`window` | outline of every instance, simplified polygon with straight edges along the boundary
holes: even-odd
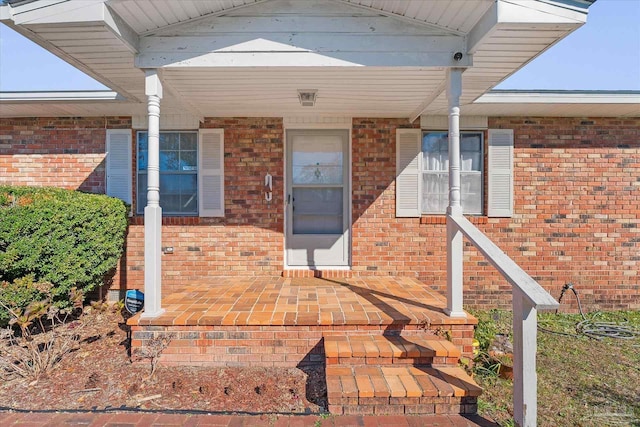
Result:
[[[448,132],[428,132],[423,135],[422,144],[422,200],[421,209],[424,214],[444,214],[448,205],[448,193],[449,189],[448,172],[449,165],[448,154]],[[461,188],[461,203],[465,214],[482,214],[482,158],[482,133],[460,132],[461,170],[460,174]]]
[[[164,214],[177,216],[181,215],[188,216],[198,215],[198,132],[161,132],[159,140],[160,168],[160,203]],[[137,190],[137,213],[142,214],[147,203],[148,134],[149,132],[137,132],[137,167],[138,171]]]
[[[396,136],[396,218],[415,218],[425,214],[445,214],[448,203],[448,132],[423,132],[419,129],[411,128],[397,128]],[[514,151],[514,131],[509,129],[489,129],[487,135],[487,192],[486,215],[490,217],[513,217],[514,201],[513,165]],[[461,200],[464,213],[474,215],[483,214],[484,202],[484,144],[482,132],[461,132]]]

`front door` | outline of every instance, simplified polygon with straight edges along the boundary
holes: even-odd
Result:
[[[349,266],[349,190],[349,150],[349,130],[287,130],[287,153],[286,244],[287,266],[294,267],[323,268],[345,266]]]

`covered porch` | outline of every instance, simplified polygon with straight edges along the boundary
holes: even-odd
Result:
[[[155,336],[172,335],[172,343],[162,356],[162,362],[170,364],[223,365],[245,362],[270,366],[294,366],[307,363],[322,363],[325,355],[321,345],[322,337],[352,335],[383,335],[387,336],[438,335],[448,338],[468,355],[472,353],[473,329],[477,319],[469,315],[465,318],[451,318],[446,313],[446,299],[419,280],[408,277],[388,277],[292,278],[272,276],[252,277],[221,277],[214,282],[185,285],[182,290],[163,296],[164,314],[154,318],[134,316],[128,322],[132,329],[132,348],[140,347]]]

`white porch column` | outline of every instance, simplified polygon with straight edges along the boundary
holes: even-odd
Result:
[[[143,318],[157,317],[164,311],[161,307],[161,244],[162,210],[160,206],[159,185],[159,141],[160,101],[162,97],[162,85],[156,69],[145,70],[145,93],[147,97],[148,115],[148,162],[147,205],[144,210],[144,232],[145,246],[144,269],[144,293],[145,293]]]
[[[463,307],[463,236],[448,216],[462,216],[460,188],[460,128],[459,124],[460,112],[460,98],[462,90],[462,68],[449,68],[447,72],[447,96],[449,107],[449,204],[447,210],[447,304],[446,313],[451,317],[466,317]]]
[[[514,417],[517,427],[535,427],[537,423],[537,383],[536,364],[537,342],[537,310],[519,288],[513,286],[512,296],[513,314],[514,381],[513,386]]]

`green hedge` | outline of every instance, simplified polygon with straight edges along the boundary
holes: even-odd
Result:
[[[23,310],[33,301],[43,300],[47,295],[42,289],[40,284],[35,282],[33,276],[30,275],[22,278],[16,279],[12,282],[4,282],[0,281],[0,327],[6,327],[12,317],[8,309],[15,310],[13,309]]]
[[[35,281],[53,283],[53,301],[62,306],[68,301],[69,291],[73,286],[86,293],[103,284],[106,275],[113,272],[123,251],[127,222],[128,207],[121,200],[102,195],[89,194],[56,188],[43,188],[0,186],[0,281],[10,282],[31,275]]]

